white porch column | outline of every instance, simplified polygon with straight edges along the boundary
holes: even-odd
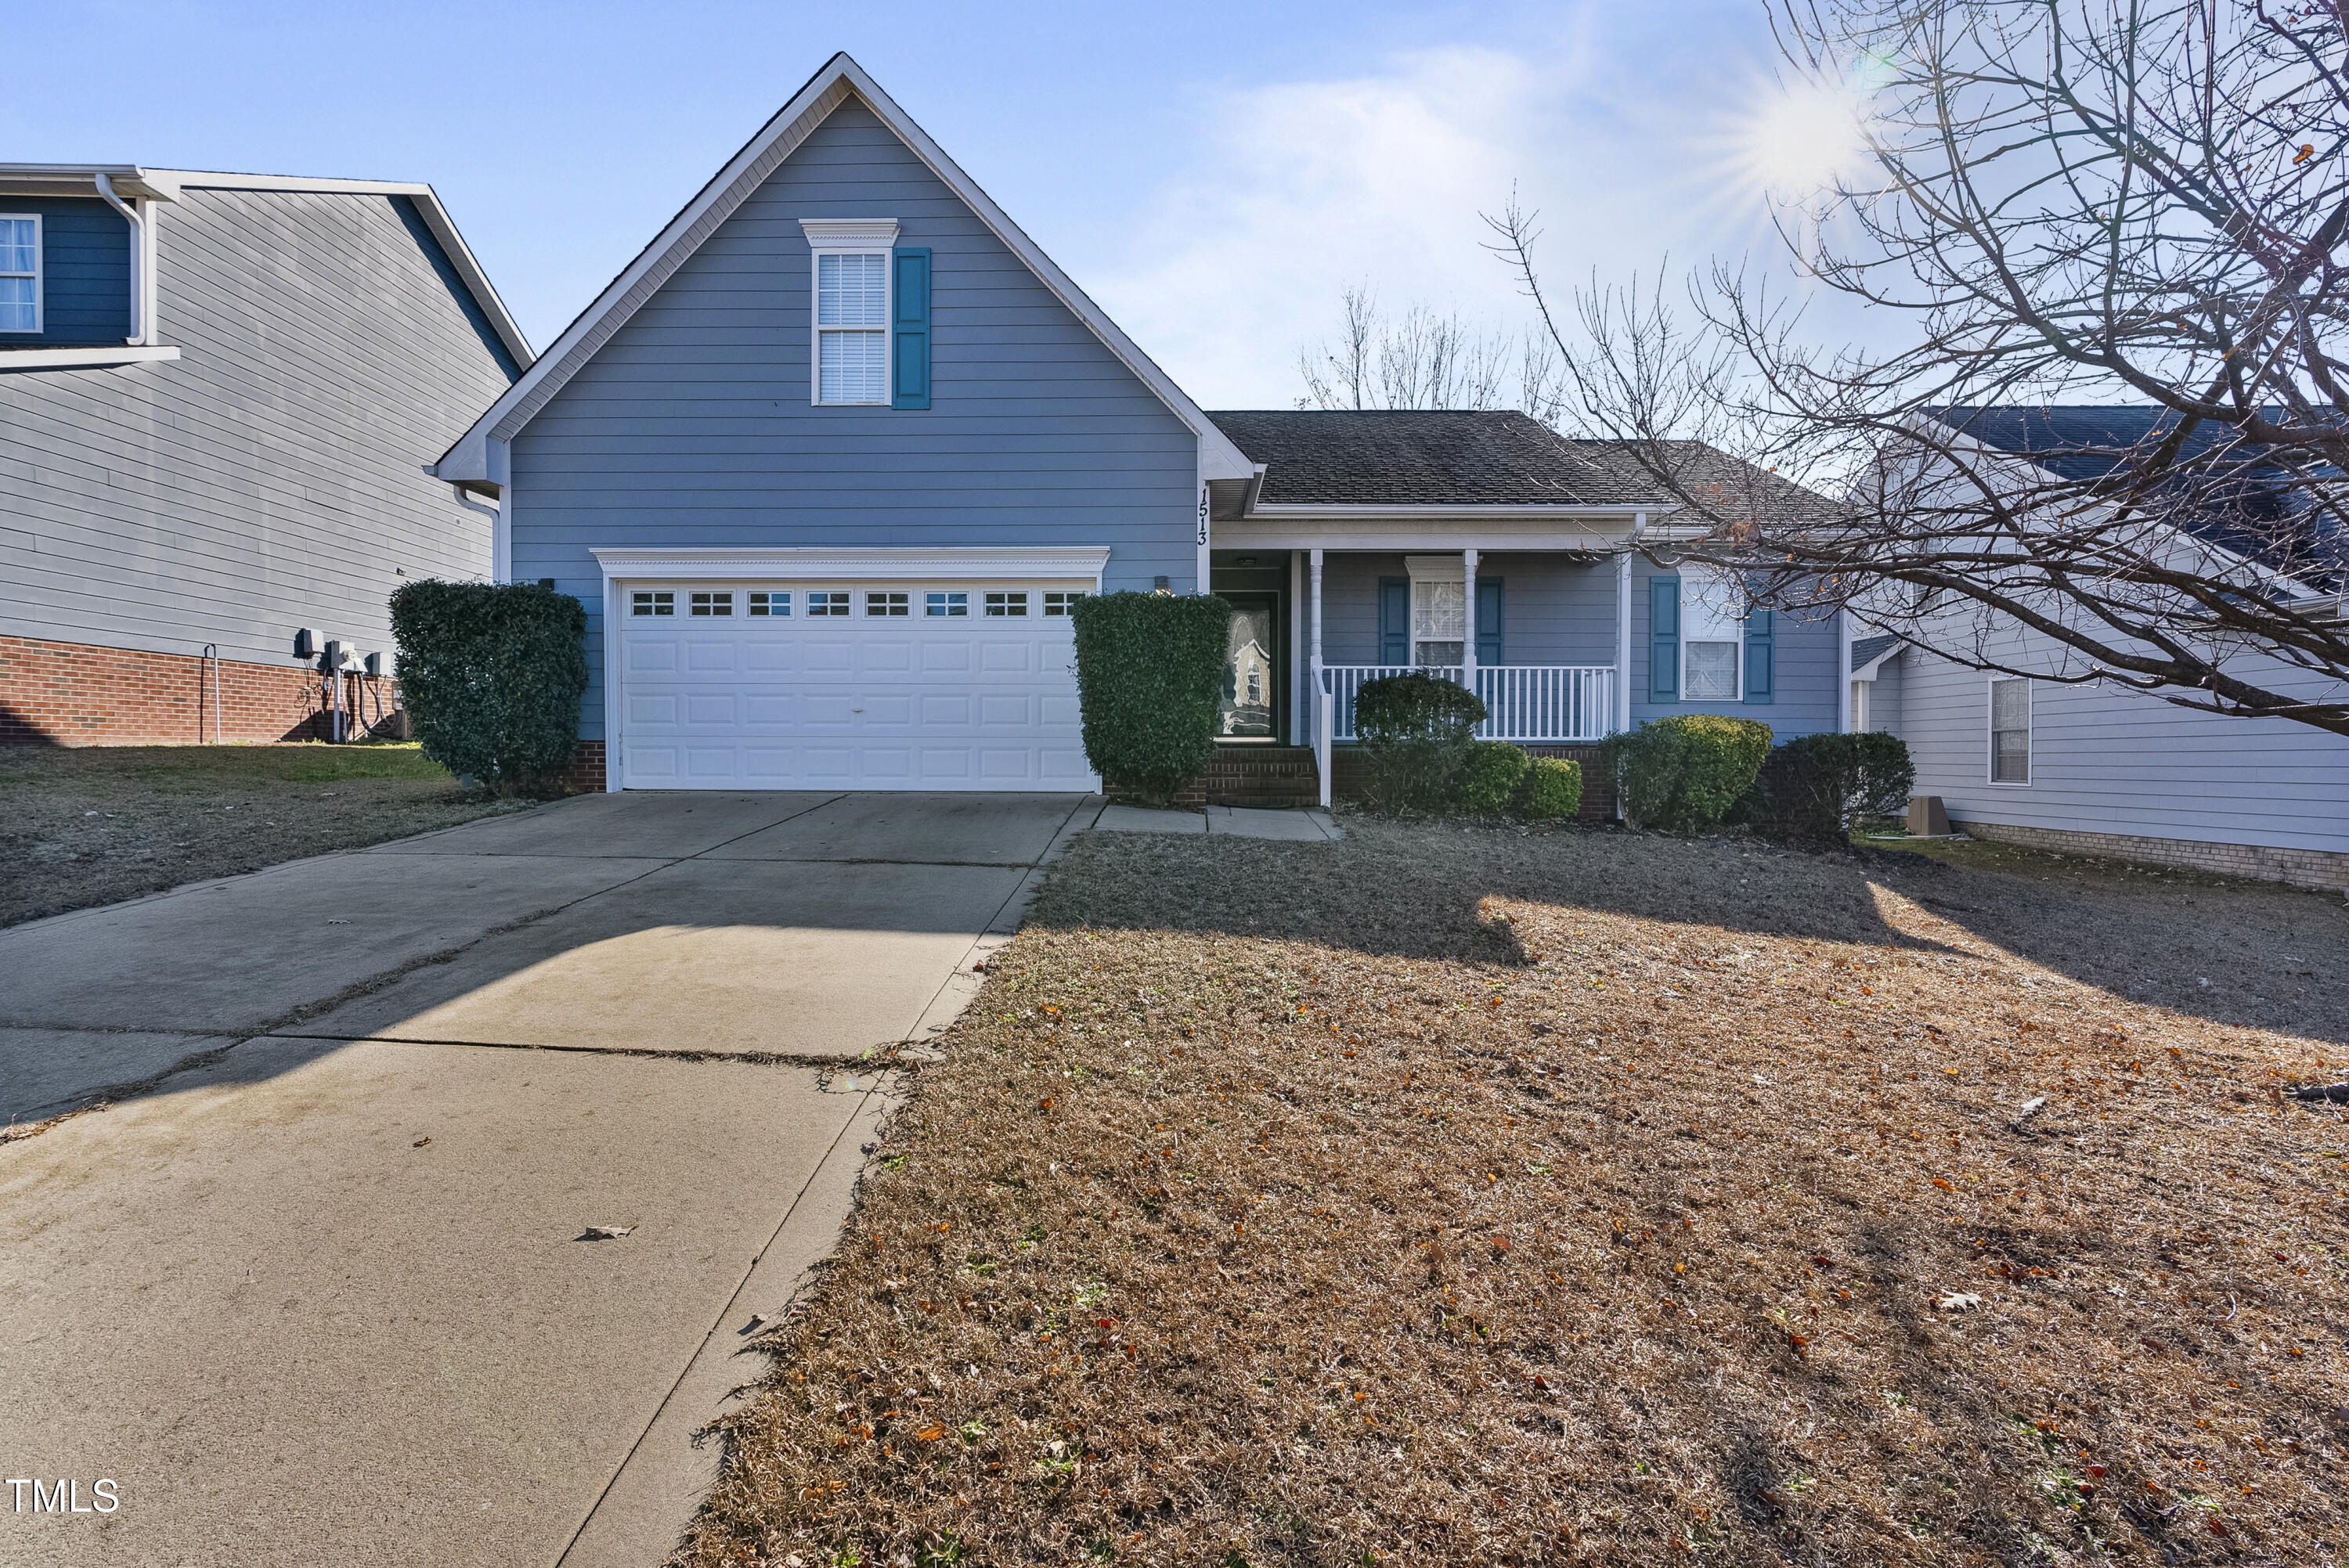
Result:
[[[1473,547],[1463,551],[1464,593],[1464,636],[1461,670],[1462,684],[1473,694],[1476,689],[1476,576],[1478,552]]]
[[[1851,652],[1854,640],[1851,616],[1847,608],[1837,611],[1837,733],[1853,733],[1854,722],[1852,694],[1854,684],[1851,673]]]
[[[1617,732],[1630,729],[1632,646],[1632,553],[1628,548],[1617,557],[1617,625],[1616,671],[1611,727]]]
[[[1322,593],[1324,550],[1315,546],[1309,552],[1309,670],[1312,677],[1312,691],[1318,694],[1321,688],[1320,677],[1323,669],[1322,619]]]

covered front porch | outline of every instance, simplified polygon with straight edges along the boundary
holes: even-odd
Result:
[[[1343,548],[1312,543],[1213,551],[1210,585],[1236,607],[1219,727],[1226,745],[1311,747],[1325,801],[1332,773],[1330,748],[1354,742],[1356,695],[1366,681],[1415,670],[1451,679],[1476,693],[1488,710],[1478,737],[1534,746],[1587,744],[1628,726],[1630,696],[1620,674],[1630,665],[1631,555],[1598,539],[1578,549],[1420,548]]]

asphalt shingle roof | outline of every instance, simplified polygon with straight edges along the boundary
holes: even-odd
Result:
[[[1850,670],[1855,671],[1861,669],[1883,654],[1901,639],[1890,634],[1879,634],[1853,640],[1850,651]]]
[[[1259,504],[1462,505],[1604,505],[1661,501],[1663,491],[1619,444],[1564,439],[1528,416],[1515,411],[1400,410],[1251,410],[1210,412],[1208,416],[1250,459],[1268,467]]]
[[[2178,420],[2173,410],[2153,406],[1951,406],[1926,410],[1941,422],[1996,449],[2027,457],[2035,464],[2075,484],[2097,480],[2147,458]],[[2322,584],[2339,582],[2349,551],[2330,505],[2317,505],[2299,482],[2274,465],[2262,465],[2257,448],[2222,454],[2211,475],[2231,469],[2236,488],[2230,510],[2212,506],[2178,521],[2187,531],[2207,540]],[[2178,455],[2189,463],[2237,438],[2230,427],[2207,422],[2189,433]]]

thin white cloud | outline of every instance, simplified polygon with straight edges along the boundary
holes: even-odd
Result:
[[[1449,48],[1399,57],[1388,72],[1340,80],[1281,84],[1216,95],[1207,105],[1197,164],[1162,190],[1133,232],[1127,255],[1099,282],[1102,303],[1187,387],[1215,406],[1285,406],[1301,390],[1295,365],[1299,344],[1327,330],[1344,286],[1361,284],[1395,306],[1420,300],[1496,321],[1522,314],[1510,276],[1483,248],[1482,212],[1496,211],[1526,170],[1529,150],[1548,144],[1557,130],[1557,69],[1498,49]]]
[[[1556,302],[1596,273],[1610,282],[1752,254],[1766,268],[1785,265],[1748,169],[1754,104],[1769,89],[1764,37],[1744,27],[1691,28],[1660,15],[1584,10],[1567,34],[1516,46],[1454,46],[1396,55],[1374,71],[1216,92],[1202,98],[1188,161],[1154,192],[1116,253],[1097,244],[1086,268],[1101,302],[1185,387],[1209,407],[1286,407],[1303,391],[1297,354],[1335,330],[1341,290],[1365,284],[1390,309],[1423,303],[1510,331],[1533,325],[1514,274],[1483,246],[1492,236],[1482,219],[1516,196],[1541,214],[1540,266]]]

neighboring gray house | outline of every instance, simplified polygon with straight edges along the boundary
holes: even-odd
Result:
[[[390,647],[385,601],[398,583],[419,577],[483,578],[491,570],[492,510],[429,475],[426,466],[530,362],[530,350],[429,186],[88,165],[0,165],[0,743],[102,744],[270,738],[311,733],[324,683],[290,652],[298,628],[374,652]]]
[[[2349,739],[2282,718],[2229,717],[2189,710],[2113,680],[2078,684],[1983,673],[1924,650],[1970,645],[1977,625],[1969,611],[1959,625],[1930,616],[1905,626],[1905,640],[1881,634],[1854,641],[1849,657],[1853,728],[1889,730],[1905,739],[1917,769],[1916,793],[1942,798],[1953,826],[1979,837],[2071,852],[2142,861],[2334,889],[2349,888]],[[2127,451],[2163,417],[2154,408],[2062,407],[1957,410],[1951,422],[1994,461],[2042,462],[2069,477],[2097,450]],[[1987,645],[2002,665],[2054,675],[2066,666],[2065,652],[2044,634],[1998,620]],[[2261,654],[2241,655],[2253,677],[2315,696],[2332,683]]]
[[[1617,453],[1567,442],[1518,414],[1204,413],[854,62],[837,56],[787,104],[441,459],[440,476],[500,500],[497,575],[554,581],[588,606],[594,684],[582,711],[583,769],[607,788],[1087,789],[1066,612],[1084,593],[1127,589],[1224,593],[1237,607],[1228,738],[1268,754],[1349,735],[1353,689],[1377,669],[1432,665],[1475,685],[1495,713],[1485,733],[1534,742],[1586,741],[1652,714],[1707,707],[1767,718],[1786,737],[1838,722],[1837,627],[1742,615],[1724,584],[1651,568],[1631,547],[1670,551],[1674,511]]]

